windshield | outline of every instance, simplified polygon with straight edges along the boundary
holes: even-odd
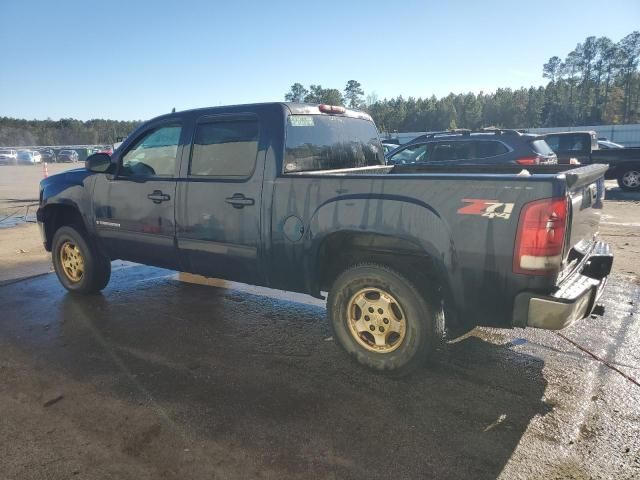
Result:
[[[338,116],[322,115],[290,115],[287,120],[285,156],[285,173],[384,165],[384,155],[375,125],[369,120]]]

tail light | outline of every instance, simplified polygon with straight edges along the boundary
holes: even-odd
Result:
[[[549,198],[528,203],[524,205],[520,215],[514,252],[513,269],[515,273],[530,275],[548,275],[558,271],[561,265],[564,242],[567,227],[568,205],[566,198]]]
[[[540,157],[538,156],[531,156],[529,157],[524,157],[517,159],[516,158],[516,163],[520,164],[521,165],[536,165],[540,164]]]
[[[320,104],[318,108],[321,112],[326,113],[332,113],[337,114],[335,113],[341,114],[346,112],[346,108],[341,106],[330,105],[324,104]]]

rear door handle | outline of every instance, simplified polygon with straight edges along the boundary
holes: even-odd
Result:
[[[225,202],[232,205],[233,207],[238,209],[243,208],[246,206],[254,205],[255,203],[254,199],[245,197],[242,193],[236,193],[231,197],[226,197]]]
[[[164,194],[161,190],[155,190],[150,194],[146,196],[156,204],[160,204],[161,202],[170,200],[170,196],[168,194]]]

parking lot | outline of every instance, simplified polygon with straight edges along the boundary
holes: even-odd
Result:
[[[50,263],[26,209],[36,199],[41,167],[0,167],[0,218],[12,214],[9,228],[0,228],[0,258],[3,284],[0,288],[0,407],[3,438],[0,456],[1,478],[112,478],[116,479],[201,478],[400,478],[636,478],[640,477],[640,324],[637,313],[640,294],[639,195],[625,194],[609,183],[601,233],[616,253],[614,272],[602,301],[605,316],[586,319],[562,331],[478,329],[450,344],[441,358],[405,380],[390,380],[352,365],[331,338],[322,302],[302,296],[232,284],[216,287],[181,283],[174,272],[118,262],[108,288],[99,296],[81,297],[68,294],[49,271]],[[49,172],[78,166],[50,165]]]

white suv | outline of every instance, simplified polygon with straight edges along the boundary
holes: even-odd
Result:
[[[17,151],[12,149],[0,149],[0,164],[15,165],[17,162]]]
[[[17,158],[18,162],[22,164],[36,164],[41,162],[41,155],[39,152],[28,150],[19,150]]]

